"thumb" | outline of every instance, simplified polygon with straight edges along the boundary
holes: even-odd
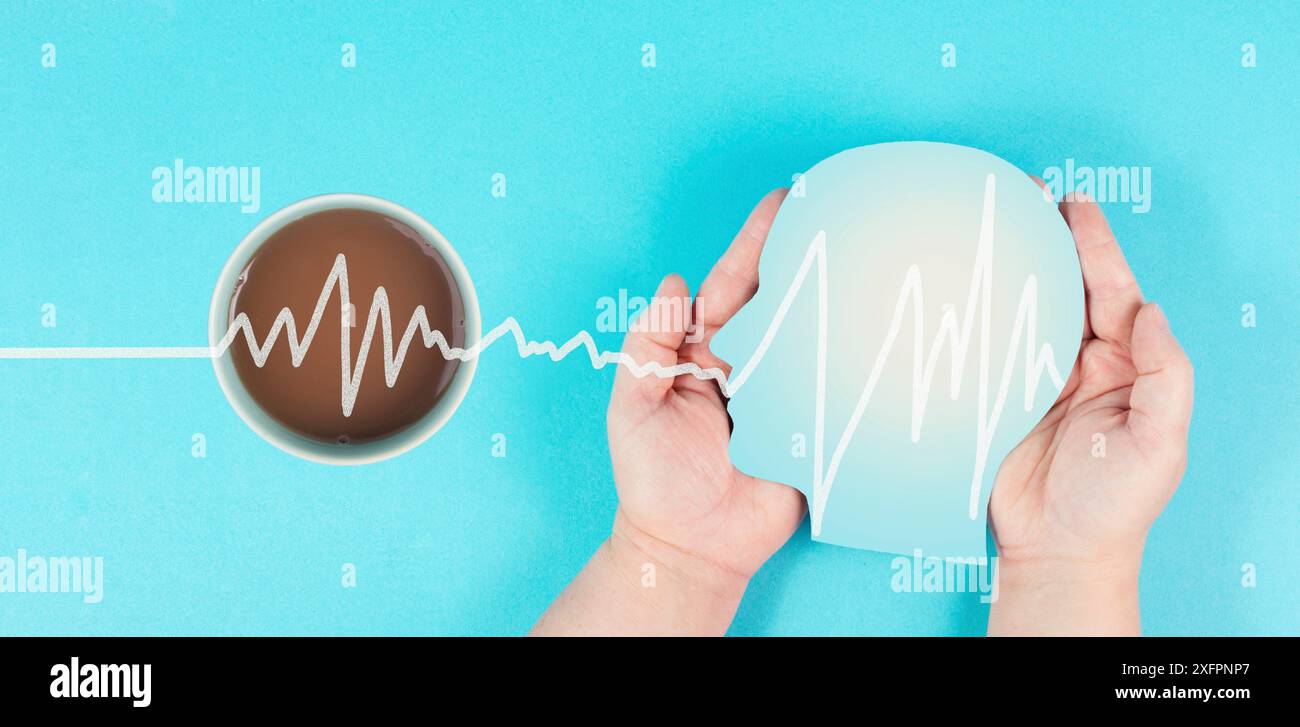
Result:
[[[1130,355],[1138,374],[1131,390],[1130,412],[1127,425],[1137,439],[1145,445],[1158,449],[1185,447],[1193,402],[1193,367],[1173,334],[1163,310],[1155,303],[1147,303],[1139,310],[1134,323]]]
[[[639,369],[653,363],[664,369],[678,364],[678,351],[685,337],[682,314],[690,308],[689,290],[684,279],[677,274],[669,274],[660,284],[649,305],[636,320],[632,321],[625,337],[622,351]],[[657,402],[672,388],[674,379],[670,377],[661,377],[650,371],[640,377],[627,365],[620,364],[616,374],[611,401],[611,407],[631,403],[639,397],[648,401]]]

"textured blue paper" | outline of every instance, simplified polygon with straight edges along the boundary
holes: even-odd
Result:
[[[759,294],[713,339],[712,350],[736,367],[731,378],[732,460],[743,472],[798,487],[808,497],[812,534],[818,541],[920,557],[978,557],[986,555],[986,509],[999,463],[1042,418],[1055,401],[1076,359],[1083,327],[1084,293],[1075,243],[1055,203],[1022,171],[984,151],[949,144],[901,142],[848,149],[816,164],[800,178],[775,218],[761,257]],[[818,349],[825,344],[820,446],[818,450]],[[781,307],[795,284],[799,288],[787,309]],[[760,348],[768,330],[776,332],[768,348]],[[1040,367],[1050,360],[1055,379]],[[823,266],[826,290],[818,291]],[[956,329],[941,329],[946,318]]]
[[[453,241],[474,278],[486,323],[516,314],[533,337],[564,337],[595,324],[600,296],[650,295],[664,273],[676,270],[696,287],[761,196],[832,153],[868,143],[935,138],[988,150],[1031,172],[1067,162],[1153,167],[1152,211],[1104,207],[1146,294],[1163,305],[1198,370],[1189,473],[1149,538],[1142,578],[1143,626],[1154,634],[1299,633],[1300,396],[1297,392],[1297,198],[1300,11],[1294,3],[1222,4],[842,4],[658,3],[647,5],[372,3],[13,3],[0,4],[0,345],[203,345],[209,295],[227,255],[261,215],[312,194],[346,191],[380,195],[418,211]],[[76,596],[0,594],[0,632],[8,634],[523,633],[607,534],[615,503],[603,423],[612,371],[595,373],[576,357],[557,365],[494,347],[482,360],[466,400],[445,429],[408,456],[362,469],[323,467],[286,456],[247,429],[222,397],[208,362],[0,362],[0,550],[105,557],[105,601],[88,607]],[[733,627],[733,633],[978,634],[988,613],[975,596],[892,592],[890,556],[812,543],[806,528],[755,577]],[[182,158],[192,163],[262,167],[262,213],[244,216],[232,205],[154,205],[150,170]],[[40,327],[41,304],[58,304],[58,328]],[[341,564],[356,563],[358,587],[340,588]],[[207,435],[207,458],[190,457],[192,433]],[[356,43],[357,68],[341,67],[340,46]],[[1258,46],[1258,68],[1241,67],[1244,42]],[[507,174],[508,197],[491,197],[492,174]],[[492,434],[507,435],[508,457],[491,458]],[[57,45],[57,68],[41,68],[44,42]],[[941,66],[942,43],[956,44],[958,67]],[[1239,325],[1245,303],[1258,307],[1257,328]],[[1243,563],[1257,567],[1257,587],[1241,587]],[[642,67],[643,44],[655,43],[657,67]]]

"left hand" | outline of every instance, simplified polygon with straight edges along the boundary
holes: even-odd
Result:
[[[608,412],[608,434],[619,503],[613,535],[682,570],[710,572],[708,578],[745,582],[790,538],[805,514],[803,494],[788,486],[748,476],[736,469],[729,459],[730,421],[718,383],[685,375],[673,378],[637,377],[621,366],[615,381]],[[657,362],[664,367],[692,361],[704,369],[718,367],[729,375],[732,368],[708,350],[711,338],[757,292],[760,251],[786,191],[780,189],[767,195],[752,212],[737,236],[702,284],[694,306],[696,325],[701,327],[699,341],[686,341],[685,330],[650,330],[667,326],[641,325],[626,337],[623,351],[639,363]],[[689,290],[680,275],[665,277],[645,315],[652,322],[673,321],[669,306],[690,306]]]

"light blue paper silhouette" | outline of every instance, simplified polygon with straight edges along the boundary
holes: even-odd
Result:
[[[1076,248],[1055,203],[1023,172],[998,157],[976,149],[939,143],[907,141],[849,149],[816,165],[795,184],[776,217],[761,258],[759,292],[714,339],[712,349],[735,366],[729,382],[733,461],[745,473],[796,486],[808,496],[814,540],[894,553],[946,557],[984,556],[986,509],[995,475],[1004,457],[1044,415],[1056,399],[1077,358],[1083,326],[1084,296]],[[824,341],[824,377],[819,377],[819,341]]]

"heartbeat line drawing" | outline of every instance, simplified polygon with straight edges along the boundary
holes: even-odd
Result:
[[[912,415],[911,438],[918,441],[934,375],[945,343],[951,345],[950,397],[959,398],[966,357],[974,330],[976,307],[980,310],[978,417],[975,459],[969,494],[969,517],[976,520],[983,476],[997,423],[1006,403],[1021,336],[1025,339],[1025,410],[1030,410],[1044,372],[1059,391],[1064,385],[1049,342],[1036,349],[1037,279],[1033,274],[1026,277],[994,401],[989,406],[992,263],[996,179],[992,173],[986,179],[977,251],[964,314],[960,323],[952,306],[946,306],[927,357],[925,350],[922,279],[918,265],[909,266],[895,305],[889,329],[846,426],[831,455],[829,467],[824,467],[826,382],[828,342],[827,240],[823,230],[813,238],[800,266],[755,351],[730,381],[719,367],[704,368],[689,362],[664,367],[656,361],[642,364],[623,352],[601,351],[588,331],[581,331],[561,345],[528,340],[514,316],[508,317],[468,348],[451,347],[443,333],[431,328],[423,305],[417,306],[394,351],[392,316],[385,288],[376,287],[355,365],[349,357],[351,328],[347,314],[341,315],[341,404],[345,417],[352,413],[377,327],[382,337],[384,374],[387,387],[394,386],[409,348],[418,332],[425,348],[437,347],[444,359],[466,361],[476,358],[501,338],[512,336],[520,358],[544,355],[557,362],[582,347],[594,370],[612,363],[626,367],[634,376],[669,378],[685,375],[716,382],[725,397],[734,397],[762,361],[815,265],[817,274],[817,321],[814,462],[811,510],[813,535],[820,534],[825,507],[841,463],[866,410],[902,328],[909,302],[914,316]],[[242,332],[256,366],[263,367],[281,333],[285,333],[294,367],[301,365],[336,287],[342,312],[351,308],[345,255],[337,255],[301,339],[291,310],[283,308],[260,345],[247,315],[240,312],[216,346],[186,347],[0,347],[0,359],[210,359],[222,356]]]
[[[986,177],[977,250],[963,317],[959,324],[954,308],[946,305],[927,357],[925,352],[923,290],[920,268],[914,264],[908,268],[894,307],[888,331],[849,419],[825,468],[825,416],[828,333],[828,296],[826,240],[824,230],[815,235],[796,274],[753,355],[723,391],[733,397],[761,362],[814,265],[817,270],[817,334],[813,481],[810,507],[813,536],[819,536],[827,502],[841,463],[858,428],[902,328],[909,301],[913,307],[914,326],[911,441],[918,442],[935,372],[945,343],[951,343],[950,398],[958,399],[978,306],[980,313],[979,379],[976,453],[969,493],[968,519],[977,520],[984,473],[997,424],[1006,402],[1021,336],[1025,338],[1025,410],[1030,411],[1044,372],[1050,377],[1057,391],[1065,387],[1049,342],[1037,348],[1037,277],[1028,274],[1022,289],[1017,312],[994,402],[989,406],[992,267],[997,178],[992,173]]]

